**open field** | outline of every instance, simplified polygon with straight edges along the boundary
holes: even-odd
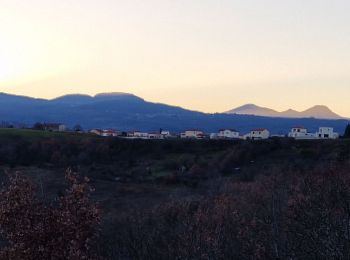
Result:
[[[55,137],[71,135],[75,135],[75,133],[68,133],[56,132],[44,131],[40,131],[28,129],[14,129],[4,128],[0,128],[0,138],[3,137],[22,138],[32,139],[35,138],[40,138]]]

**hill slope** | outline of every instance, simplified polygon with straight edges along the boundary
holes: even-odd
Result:
[[[0,94],[0,122],[3,121],[14,123],[23,123],[30,126],[37,122],[61,122],[71,127],[77,124],[81,124],[84,129],[99,128],[115,128],[121,130],[132,130],[155,131],[161,128],[176,132],[182,131],[188,128],[199,128],[207,132],[215,132],[222,128],[236,128],[243,133],[258,127],[266,127],[273,133],[286,134],[293,125],[303,125],[311,131],[315,131],[320,126],[327,126],[334,127],[338,132],[343,132],[347,122],[346,120],[320,120],[312,118],[278,118],[233,114],[208,114],[184,109],[179,107],[156,103],[148,102],[143,99],[131,94],[122,93],[99,94],[93,97],[85,95],[70,95],[61,97],[51,100],[40,99],[4,94]],[[269,113],[274,113],[270,109]]]
[[[250,115],[273,117],[296,118],[310,118],[310,117],[322,119],[346,119],[337,114],[332,111],[326,106],[318,105],[310,108],[306,110],[301,112],[291,109],[281,112],[269,108],[257,106],[253,104],[247,104],[231,110],[225,113],[231,114]]]

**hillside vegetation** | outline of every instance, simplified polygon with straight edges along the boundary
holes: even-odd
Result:
[[[95,255],[105,259],[346,259],[350,253],[350,225],[350,140],[320,141],[297,141],[289,139],[272,139],[254,142],[244,141],[148,140],[129,140],[113,138],[102,138],[86,135],[72,135],[30,131],[0,130],[0,164],[2,181],[9,179],[5,173],[22,175],[32,181],[37,200],[48,205],[62,196],[67,188],[65,173],[68,168],[82,176],[87,176],[93,189],[91,200],[99,205],[101,216],[100,227],[97,221],[92,221],[100,231],[94,247]],[[50,255],[50,251],[45,251],[45,256]]]

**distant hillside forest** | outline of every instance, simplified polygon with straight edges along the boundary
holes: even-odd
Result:
[[[348,259],[350,251],[350,139],[299,141],[286,138],[275,138],[260,141],[190,140],[131,140],[84,135],[8,130],[0,132],[0,164],[2,187],[0,193],[0,259],[250,259]]]

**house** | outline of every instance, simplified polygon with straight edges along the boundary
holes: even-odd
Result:
[[[164,139],[164,136],[160,133],[149,133],[148,135],[148,139]]]
[[[106,137],[116,137],[120,135],[121,134],[117,131],[113,129],[104,129],[103,131],[102,129],[101,136]]]
[[[133,133],[133,138],[142,139],[147,139],[149,138],[149,134],[145,132],[135,131]]]
[[[267,129],[263,128],[258,128],[253,130],[249,133],[244,136],[244,139],[257,140],[268,139],[270,137],[270,133]]]
[[[58,123],[44,123],[42,126],[43,130],[47,131],[56,132],[62,132],[66,131],[66,126],[64,124]]]
[[[329,127],[320,127],[318,132],[314,133],[309,133],[306,128],[302,127],[293,127],[289,133],[288,136],[295,139],[300,140],[305,140],[324,139],[335,139],[339,138],[339,134],[335,132],[333,128]]]
[[[101,136],[102,134],[102,130],[100,129],[94,129],[90,130],[90,133],[93,134]]]
[[[219,139],[218,134],[219,133],[211,133],[210,135],[210,139]]]
[[[134,136],[134,132],[127,132],[127,133],[126,137],[129,138],[133,138]]]
[[[339,134],[335,132],[334,133],[334,129],[330,127],[320,127],[318,132],[316,132],[316,138],[321,139],[337,139],[339,138]]]
[[[104,137],[116,137],[121,135],[121,132],[116,131],[118,130],[110,129],[93,129],[89,131],[91,132],[90,133],[98,135]]]
[[[295,138],[299,136],[305,136],[303,135],[307,134],[307,129],[301,126],[297,126],[292,128],[288,135],[289,137],[293,137]]]
[[[113,131],[111,130],[102,130],[101,136],[106,137],[112,137],[113,135]]]
[[[305,127],[299,126],[297,126],[292,128],[288,135],[288,137],[293,138],[299,140],[305,140],[312,139],[316,139],[316,138],[315,134],[311,133],[309,133]]]
[[[161,130],[160,133],[163,137],[164,138],[171,138],[172,136],[170,132],[171,131]]]
[[[239,137],[239,132],[237,130],[231,129],[220,129],[218,135],[217,133],[217,138],[222,139],[238,139]]]
[[[181,133],[181,138],[186,139],[204,139],[205,137],[205,135],[203,131],[196,129],[190,129],[192,130],[187,130],[183,133]]]

